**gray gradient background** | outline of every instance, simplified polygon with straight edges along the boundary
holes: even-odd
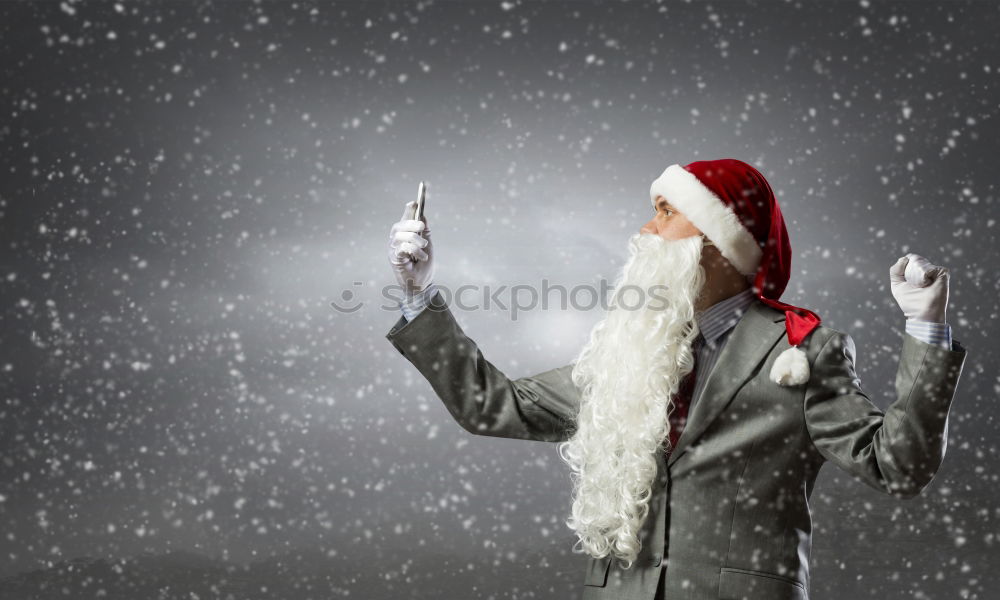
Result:
[[[952,269],[949,322],[970,353],[951,414],[949,452],[927,493],[911,501],[890,500],[827,464],[814,492],[813,598],[989,598],[999,587],[997,426],[997,164],[1000,13],[993,2],[337,3],[231,2],[214,3],[0,3],[0,280],[3,325],[0,349],[0,577],[82,556],[109,558],[182,549],[232,561],[248,561],[309,548],[333,561],[327,597],[566,598],[581,594],[585,558],[569,551],[575,539],[565,524],[571,483],[554,445],[471,436],[454,423],[429,386],[383,337],[400,313],[383,309],[382,287],[394,283],[385,255],[387,232],[422,178],[431,183],[428,207],[441,285],[585,284],[613,278],[626,257],[626,239],[649,218],[648,184],[670,163],[733,156],[758,166],[778,193],[795,251],[792,280],[782,299],[809,308],[856,340],[862,385],[882,409],[890,403],[904,320],[888,289],[888,266],[910,250]],[[517,316],[496,308],[455,312],[489,359],[514,379],[572,361],[601,311],[540,309]],[[347,291],[364,306],[351,315],[329,307]]]

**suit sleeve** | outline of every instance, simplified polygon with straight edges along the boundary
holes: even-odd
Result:
[[[565,441],[572,435],[580,396],[571,379],[572,363],[531,376],[512,380],[485,358],[475,342],[465,334],[440,294],[436,293],[430,298],[430,304],[410,321],[401,316],[386,337],[393,345],[427,380],[455,420],[467,431],[476,435],[554,442]]]
[[[919,494],[931,481],[941,464],[947,447],[948,416],[967,351],[955,340],[955,349],[946,349],[905,334],[895,381],[896,398],[883,414],[862,389],[855,370],[855,343],[849,334],[834,331],[818,352],[805,393],[805,420],[813,443],[821,455],[872,488],[893,496],[911,498]]]

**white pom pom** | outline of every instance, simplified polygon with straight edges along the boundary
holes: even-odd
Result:
[[[770,377],[773,382],[783,386],[799,385],[808,381],[810,372],[806,353],[797,347],[793,346],[783,351],[776,359],[770,372]]]

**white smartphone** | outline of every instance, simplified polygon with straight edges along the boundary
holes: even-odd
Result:
[[[418,189],[418,198],[414,213],[413,219],[419,220],[423,217],[427,186],[424,181],[420,181]]]

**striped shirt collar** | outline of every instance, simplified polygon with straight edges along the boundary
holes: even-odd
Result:
[[[719,337],[738,323],[747,309],[757,298],[750,286],[736,294],[714,304],[695,316],[701,334],[709,345],[714,348],[716,341]]]

